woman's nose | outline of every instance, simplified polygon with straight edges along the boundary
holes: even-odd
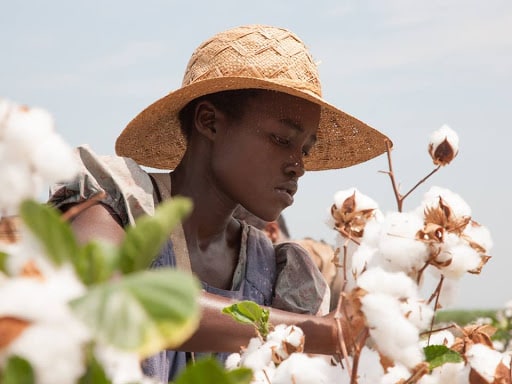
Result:
[[[299,178],[304,175],[305,171],[304,169],[304,165],[302,157],[298,158],[300,159],[295,158],[288,162],[285,167],[285,171],[287,174],[290,173],[294,175],[292,176]]]

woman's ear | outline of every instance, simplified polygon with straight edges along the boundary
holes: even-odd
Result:
[[[218,111],[212,103],[206,100],[200,102],[196,105],[194,119],[195,126],[198,131],[202,134],[206,136],[210,139],[214,139],[216,132],[216,123],[217,115]]]

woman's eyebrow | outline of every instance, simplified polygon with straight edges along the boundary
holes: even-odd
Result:
[[[282,119],[281,122],[298,132],[300,133],[304,132],[304,127],[299,123],[291,119],[285,118],[287,119]]]
[[[297,122],[292,119],[283,119],[280,121],[295,131],[302,133],[305,131],[303,125]],[[314,134],[310,136],[309,141],[311,146],[312,146],[317,142],[317,138],[316,134]]]

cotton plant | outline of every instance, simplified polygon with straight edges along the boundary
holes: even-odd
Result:
[[[348,278],[341,300],[353,300],[369,330],[366,346],[356,351],[351,360],[360,360],[356,368],[364,366],[364,359],[371,358],[366,348],[378,354],[382,371],[378,380],[373,376],[374,382],[384,383],[510,383],[510,359],[508,354],[495,349],[489,337],[496,330],[490,326],[457,328],[456,332],[450,332],[450,337],[436,337],[437,331],[446,336],[446,332],[433,329],[435,311],[449,303],[458,282],[465,273],[479,274],[490,257],[489,253],[493,245],[489,230],[473,219],[470,207],[458,194],[437,186],[432,187],[425,193],[419,207],[408,211],[404,211],[404,200],[419,186],[441,168],[449,164],[459,152],[459,137],[449,126],[444,125],[430,136],[428,152],[432,158],[435,168],[404,195],[399,191],[391,162],[391,146],[388,147],[389,174],[397,204],[397,210],[383,214],[374,200],[354,188],[335,193],[328,223],[339,235],[338,244],[341,248],[338,252],[350,259],[339,264]],[[427,271],[438,281],[435,291],[427,298],[422,297],[421,290]],[[365,383],[357,379],[363,375],[351,375],[351,383]]]
[[[178,198],[159,205],[152,217],[144,216],[137,219],[135,226],[127,229],[122,245],[114,246],[98,241],[79,244],[64,216],[51,207],[36,201],[44,184],[68,180],[79,171],[74,152],[55,132],[53,117],[45,110],[21,105],[0,98],[0,185],[4,192],[0,194],[0,383],[52,384],[75,384],[89,382],[101,384],[157,384],[154,380],[144,376],[140,366],[140,360],[167,347],[179,345],[195,331],[199,321],[199,308],[196,298],[201,287],[193,277],[171,269],[147,270],[148,265],[164,243],[174,226],[190,212],[191,201]],[[243,374],[237,373],[236,381],[212,364],[203,372],[193,373],[204,378],[212,372],[232,383],[247,383]],[[75,214],[89,205],[76,205]],[[127,312],[138,316],[126,316]],[[185,377],[180,383],[188,382]]]

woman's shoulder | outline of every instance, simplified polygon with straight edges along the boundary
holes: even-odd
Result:
[[[76,148],[76,155],[81,167],[79,172],[73,180],[55,184],[50,187],[50,194],[49,203],[59,208],[64,206],[76,204],[101,195],[101,203],[112,209],[119,217],[124,225],[133,224],[136,217],[146,213],[152,215],[154,211],[153,186],[147,172],[133,160],[129,158],[110,155],[97,155],[89,146],[85,145]]]

